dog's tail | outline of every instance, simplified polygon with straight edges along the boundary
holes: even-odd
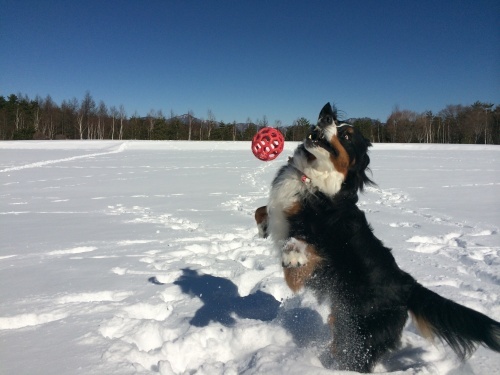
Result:
[[[478,345],[481,344],[497,352],[500,352],[500,323],[488,317],[483,314],[442,297],[419,284],[416,283],[409,298],[408,307],[416,324],[424,336],[431,339],[436,336],[448,343],[459,358],[463,360],[469,357],[475,350]]]

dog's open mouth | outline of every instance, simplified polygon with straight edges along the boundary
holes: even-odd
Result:
[[[319,147],[324,149],[335,156],[339,153],[334,149],[330,143],[326,138],[323,129],[318,126],[313,126],[311,130],[306,139],[306,147],[310,148]]]
[[[306,141],[309,147],[310,146],[315,147],[320,146],[321,143],[326,143],[323,130],[321,128],[317,126],[313,126],[306,139]]]

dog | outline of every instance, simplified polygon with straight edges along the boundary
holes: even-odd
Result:
[[[399,268],[391,252],[374,234],[363,212],[357,206],[358,194],[365,186],[374,184],[367,174],[370,159],[368,153],[371,143],[353,126],[338,121],[336,108],[327,103],[320,112],[317,124],[311,128],[309,135],[297,148],[292,157],[277,173],[272,183],[268,204],[254,212],[261,237],[270,236],[276,248],[280,251],[285,281],[295,293],[304,287],[311,289],[320,300],[329,302],[331,311],[328,320],[333,338],[330,349],[338,369],[370,373],[383,355],[398,348],[403,329],[410,314],[423,336],[430,339],[438,337],[449,345],[461,360],[466,360],[480,344],[500,352],[500,323],[478,312],[442,297],[421,285],[409,274]]]

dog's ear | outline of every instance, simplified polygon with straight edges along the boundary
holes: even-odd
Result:
[[[367,176],[367,172],[371,170],[368,167],[370,160],[369,156],[365,153],[362,158],[361,162],[356,167],[356,172],[357,176],[356,180],[357,184],[357,189],[363,192],[365,185],[369,185],[372,186],[376,184]]]
[[[369,168],[370,158],[368,154],[368,148],[372,146],[371,142],[359,133],[356,140],[357,150],[356,149],[357,158],[356,162],[353,166],[351,171],[353,172],[354,185],[355,189],[363,192],[365,185],[377,185],[366,175],[370,170]]]

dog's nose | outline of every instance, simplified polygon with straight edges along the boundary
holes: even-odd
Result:
[[[327,124],[328,125],[332,124],[333,120],[333,118],[329,115],[328,115],[323,118],[323,122]]]

